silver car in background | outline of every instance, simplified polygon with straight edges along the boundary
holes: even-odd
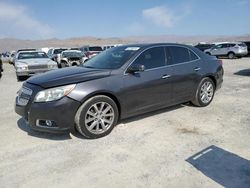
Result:
[[[236,57],[242,57],[247,55],[248,53],[247,47],[245,43],[239,42],[225,42],[223,43],[219,43],[214,46],[211,48],[204,51],[207,54],[215,56],[226,56],[230,59],[232,59]]]
[[[25,51],[23,52],[19,52],[16,56],[15,63],[16,75],[18,80],[23,80],[21,79],[25,76],[31,76],[35,74],[40,73],[46,72],[50,70],[58,69],[58,67],[57,63],[53,61],[47,56],[45,52],[39,51]]]

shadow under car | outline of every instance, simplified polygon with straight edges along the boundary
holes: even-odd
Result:
[[[241,70],[237,72],[233,73],[236,75],[245,76],[250,76],[250,69],[245,69]]]

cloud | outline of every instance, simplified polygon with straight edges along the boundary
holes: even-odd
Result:
[[[0,28],[1,36],[4,37],[27,38],[25,39],[42,39],[47,38],[52,36],[54,32],[52,28],[48,25],[42,23],[36,19],[31,17],[28,13],[30,11],[26,7],[14,4],[0,2]]]
[[[177,19],[177,18],[171,10],[166,7],[162,6],[159,6],[155,7],[143,10],[142,13],[143,17],[148,20],[155,24],[156,25],[161,26],[167,28],[173,27]]]
[[[160,27],[168,28],[172,28],[173,27],[182,19],[191,13],[191,7],[186,5],[187,6],[180,6],[179,8],[175,9],[173,8],[171,9],[165,6],[157,6],[152,8],[146,9],[143,10],[142,13],[143,18]],[[176,13],[177,11],[178,13],[178,14]]]

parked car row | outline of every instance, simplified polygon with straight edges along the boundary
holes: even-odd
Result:
[[[250,52],[249,50],[250,46],[250,42],[221,42],[223,43],[209,44],[205,43],[201,43],[195,46],[197,48],[209,55],[220,57],[228,57],[229,59],[233,59],[237,57],[242,57],[247,56]]]
[[[87,61],[89,58],[85,55],[86,54],[78,49],[80,48],[49,48],[47,54],[40,49],[21,49],[16,52],[12,52],[9,61],[9,63],[13,64],[16,70],[17,81],[18,80],[23,80],[24,77],[35,75],[33,74],[42,73],[51,70],[64,67],[74,66],[78,66],[83,63]]]

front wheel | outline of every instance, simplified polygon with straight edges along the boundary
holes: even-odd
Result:
[[[212,101],[214,96],[215,90],[215,86],[214,82],[209,78],[207,77],[202,79],[198,87],[193,101],[191,102],[195,105],[200,107],[204,107],[209,105]]]
[[[87,138],[93,139],[102,137],[108,135],[112,130],[117,123],[118,119],[118,115],[119,115],[117,106],[115,102],[110,98],[106,96],[102,95],[98,95],[91,98],[84,102],[78,110],[75,117],[76,128],[81,135]]]

